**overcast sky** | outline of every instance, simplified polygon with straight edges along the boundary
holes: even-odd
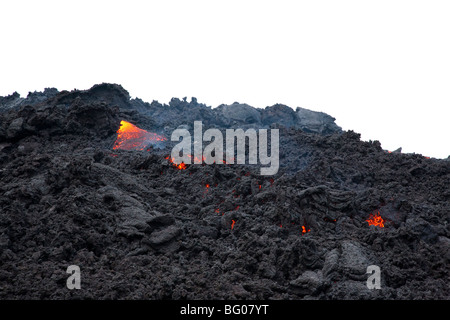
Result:
[[[450,1],[379,0],[331,1],[198,0],[156,1],[39,1],[1,0],[0,5],[0,95],[4,96],[17,91],[24,97],[31,91],[41,91],[47,87],[55,87],[60,90],[87,89],[96,83],[109,82],[121,84],[134,97],[168,103],[172,97],[197,97],[198,101],[213,107],[237,101],[261,108],[278,103],[325,112],[336,118],[336,123],[345,129],[362,133],[362,140],[379,140],[384,148],[390,151],[403,146],[403,151],[441,158],[450,156]]]

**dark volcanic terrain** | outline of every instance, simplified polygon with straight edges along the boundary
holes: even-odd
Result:
[[[364,142],[356,132],[341,130],[329,115],[300,108],[294,110],[281,104],[258,110],[241,102],[212,108],[193,100],[174,99],[167,105],[134,99],[119,85],[101,84],[84,91],[60,91],[53,89],[31,93],[25,99],[16,94],[0,99],[0,299],[384,299],[449,299],[450,223],[450,161],[427,158],[418,154],[387,153],[378,142]],[[205,128],[278,128],[280,132],[280,170],[275,176],[260,176],[259,166],[226,164],[206,165],[188,165],[183,171],[176,168],[167,158],[173,147],[169,137],[175,128],[182,126],[192,131],[194,120],[201,120]],[[167,142],[152,144],[143,151],[112,149],[122,119],[146,130],[167,137]],[[68,265],[78,265],[81,270],[81,290],[69,290],[66,286]],[[369,265],[378,265],[381,271],[381,289],[367,289],[367,270]],[[384,221],[384,227],[369,224],[366,220],[378,211]]]

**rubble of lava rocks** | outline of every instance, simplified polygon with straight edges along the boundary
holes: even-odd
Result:
[[[31,102],[14,95],[4,98],[0,121],[0,299],[351,299],[449,299],[450,230],[449,226],[450,162],[442,159],[430,159],[418,154],[387,153],[377,141],[364,142],[356,132],[340,130],[331,120],[324,128],[312,123],[310,128],[294,119],[296,113],[279,105],[255,113],[243,104],[233,104],[236,110],[245,109],[241,118],[234,111],[229,118],[216,115],[231,106],[220,106],[218,112],[194,101],[177,100],[170,106],[130,99],[119,85],[99,85],[88,91],[59,92],[49,89],[50,97],[35,93]],[[229,125],[258,125],[280,129],[280,170],[275,176],[261,176],[257,165],[188,164],[180,170],[170,160],[171,143],[140,150],[112,149],[121,120],[129,121],[142,129],[170,137],[170,131],[180,125],[193,125],[189,117],[200,117],[210,127],[225,128]],[[68,265],[80,265],[82,277],[82,290],[67,290]],[[381,290],[369,289],[366,284],[368,265],[378,265],[381,271]],[[376,213],[383,219],[383,227],[367,222]]]

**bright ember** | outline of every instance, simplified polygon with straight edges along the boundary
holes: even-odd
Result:
[[[143,150],[148,147],[149,144],[161,141],[168,140],[165,137],[139,128],[136,126],[126,121],[122,120],[119,128],[117,132],[117,138],[114,144],[113,149],[132,150]]]
[[[183,162],[179,164],[175,164],[173,160],[174,159],[169,156],[168,156],[164,159],[169,160],[170,164],[171,162],[173,166],[180,170],[185,170],[187,167]]]
[[[310,232],[310,231],[309,227],[307,230],[305,226],[301,226],[302,230],[302,235],[308,232]]]
[[[365,220],[368,222],[369,226],[372,225],[374,225],[383,228],[384,226],[384,219],[380,216],[380,212],[379,211],[374,214],[370,214],[369,219]]]

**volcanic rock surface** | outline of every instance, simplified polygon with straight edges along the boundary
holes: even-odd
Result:
[[[239,103],[211,108],[192,100],[174,99],[167,105],[134,99],[119,85],[101,84],[85,91],[75,90],[70,92],[51,89],[22,98],[17,94],[0,98],[0,299],[393,299],[449,299],[450,223],[450,161],[427,159],[419,154],[386,153],[377,141],[362,142],[358,133],[341,130],[330,116],[300,108],[296,110],[280,105],[259,109]],[[194,120],[202,120],[205,127],[276,128],[280,129],[280,170],[275,176],[261,176],[257,165],[189,165],[181,171],[169,161],[171,131],[181,125],[191,130]],[[168,142],[141,151],[112,149],[121,120],[129,121],[142,129],[169,137]],[[66,287],[67,269],[72,264],[81,268],[81,290],[70,290]],[[381,289],[369,289],[366,284],[369,265],[379,266],[381,271]],[[384,220],[384,227],[369,224],[367,220],[377,211]]]

